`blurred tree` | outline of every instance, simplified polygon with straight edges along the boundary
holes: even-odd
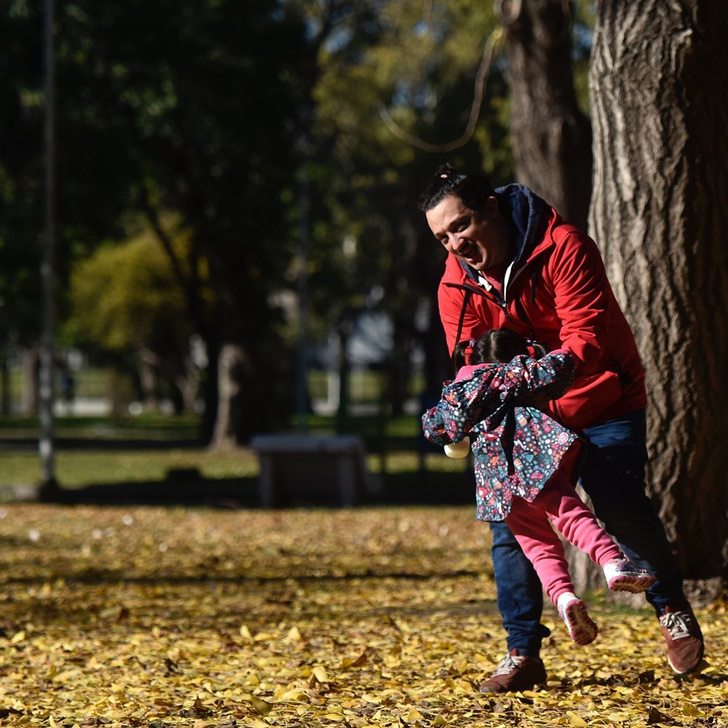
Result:
[[[728,500],[723,463],[728,431],[728,379],[724,376],[728,350],[728,261],[723,244],[728,223],[728,135],[728,52],[723,31],[728,25],[728,5],[711,0],[665,3],[654,0],[635,0],[629,3],[597,2],[594,48],[590,77],[595,143],[595,185],[590,217],[596,237],[603,249],[609,276],[637,336],[646,369],[649,404],[649,487],[661,503],[661,513],[686,577],[728,577]]]
[[[473,132],[463,135],[472,114],[473,87],[484,41],[496,25],[492,12],[484,4],[465,0],[447,3],[427,3],[411,0],[373,4],[376,14],[348,31],[335,34],[336,43],[324,44],[321,55],[322,73],[315,91],[316,108],[314,128],[317,142],[315,192],[316,220],[311,277],[314,309],[336,329],[346,333],[354,316],[370,307],[387,312],[394,323],[394,350],[389,360],[386,399],[393,413],[400,412],[408,392],[410,353],[417,339],[426,351],[426,371],[432,387],[438,387],[447,373],[446,352],[438,316],[432,309],[437,280],[444,256],[425,228],[417,206],[417,197],[439,164],[448,159],[474,170],[486,166],[496,179],[506,179],[511,173],[504,120],[504,82],[499,69],[493,69]],[[409,137],[424,137],[428,152],[412,144]],[[332,307],[332,281],[339,283]],[[456,145],[445,145],[453,139],[461,139]]]
[[[580,109],[575,90],[572,66],[573,48],[572,28],[573,2],[561,0],[523,0],[519,3],[500,0],[497,4],[505,31],[511,106],[511,131],[517,180],[530,187],[558,210],[564,218],[586,230],[590,196],[592,167],[591,128],[588,116]]]
[[[219,444],[243,442],[250,432],[284,421],[291,408],[291,328],[283,309],[305,266],[310,282],[315,334],[351,320],[360,309],[376,307],[389,312],[397,327],[388,396],[396,412],[403,404],[411,341],[421,337],[432,361],[443,359],[442,333],[431,308],[442,255],[423,226],[415,198],[438,164],[448,158],[474,169],[485,165],[497,181],[510,178],[504,83],[499,68],[493,70],[477,125],[459,149],[426,155],[391,133],[387,116],[409,131],[440,143],[459,137],[468,124],[482,41],[496,25],[490,10],[474,0],[439,3],[344,0],[159,2],[70,0],[58,8],[59,257],[67,270],[102,240],[127,240],[141,213],[169,259],[176,280],[184,294],[185,316],[205,343],[208,359],[205,432]],[[13,0],[11,16],[17,20],[0,23],[19,74],[8,83],[25,113],[38,103],[40,55],[37,9],[22,0]],[[37,177],[39,124],[35,130],[27,125],[7,143],[19,149],[28,133],[21,160],[32,183]],[[297,247],[302,187],[308,186],[312,247],[308,258]],[[21,212],[28,231],[16,226],[23,254],[34,234],[33,205],[40,209],[36,189]],[[181,256],[161,221],[171,212],[177,216],[190,241]],[[205,302],[203,270],[216,294],[213,303]],[[440,380],[442,368],[429,366],[431,380]]]
[[[1,410],[6,415],[10,408],[8,363],[11,347],[34,347],[41,327],[37,302],[40,298],[38,274],[39,266],[39,242],[42,229],[41,182],[42,175],[41,152],[43,98],[41,93],[42,37],[40,18],[36,15],[34,24],[28,22],[29,11],[22,2],[11,2],[0,22],[0,128],[2,132],[0,143],[0,291],[0,387],[2,391]],[[35,356],[28,356],[29,382],[35,390]],[[37,396],[30,395],[29,405],[37,404]]]
[[[218,445],[242,443],[250,431],[268,426],[291,399],[284,394],[288,357],[280,342],[282,318],[271,298],[292,261],[291,211],[296,164],[294,147],[301,97],[298,82],[306,48],[303,25],[277,0],[182,2],[163,0],[150,4],[136,0],[124,3],[77,0],[64,4],[59,17],[59,132],[67,159],[74,159],[73,175],[87,185],[98,183],[109,197],[115,197],[116,185],[124,185],[124,208],[143,212],[169,258],[185,297],[186,315],[205,344],[210,365],[206,376],[207,432]],[[178,215],[189,236],[184,261],[166,236],[160,221],[168,210]],[[205,267],[216,296],[212,306],[203,305],[201,270]],[[95,214],[94,210],[58,211],[67,226]]]
[[[78,344],[89,343],[119,354],[133,352],[144,399],[148,406],[155,407],[161,396],[170,395],[177,411],[193,411],[199,374],[191,352],[192,323],[186,315],[183,292],[176,279],[168,258],[151,231],[146,231],[122,244],[109,244],[102,246],[75,267],[71,276],[72,315],[65,328]],[[170,233],[174,251],[179,259],[184,260],[189,242],[184,237]]]

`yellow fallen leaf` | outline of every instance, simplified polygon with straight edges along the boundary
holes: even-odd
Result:
[[[418,721],[423,721],[423,716],[417,709],[413,707],[407,714],[403,719],[406,723],[412,724]]]
[[[294,689],[284,690],[280,695],[276,693],[276,700],[281,702],[292,701],[298,701],[304,699],[308,697],[304,691],[295,687]]]
[[[262,632],[257,634],[252,638],[256,642],[269,641],[275,639],[276,637],[273,633]]]
[[[241,637],[246,640],[253,641],[253,636],[246,624],[241,625],[239,630]]]
[[[300,632],[297,626],[293,626],[288,632],[286,637],[287,641],[291,642],[296,641],[301,641],[302,637]]]
[[[11,641],[10,639],[11,644],[16,644],[25,640],[26,638],[26,632],[21,630],[12,636]]]
[[[567,711],[567,716],[569,720],[569,725],[573,728],[587,728],[588,724],[586,722],[583,718],[577,714],[571,711]]]
[[[316,666],[312,668],[312,674],[316,679],[319,683],[323,683],[330,682],[326,672],[325,668],[322,666]]]
[[[271,710],[274,705],[260,698],[251,695],[250,700],[252,704],[255,711],[260,715],[267,715]]]

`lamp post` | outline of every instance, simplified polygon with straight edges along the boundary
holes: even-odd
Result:
[[[55,298],[55,252],[56,242],[55,219],[55,89],[54,66],[54,30],[55,0],[46,0],[44,11],[44,43],[45,51],[44,76],[45,98],[44,138],[45,166],[45,231],[42,249],[40,270],[42,289],[42,331],[39,382],[40,396],[40,423],[39,450],[42,470],[41,493],[47,494],[57,490],[58,486],[55,475],[54,431],[54,415],[55,393],[54,381],[55,365],[55,351],[54,342],[56,315]]]

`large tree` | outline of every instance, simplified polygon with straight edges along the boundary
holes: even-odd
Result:
[[[636,334],[645,366],[649,404],[649,488],[661,505],[661,513],[686,577],[728,577],[728,493],[723,460],[728,439],[728,379],[725,374],[728,357],[728,257],[724,248],[728,223],[728,92],[728,45],[723,34],[728,24],[728,4],[714,0],[633,0],[629,2],[598,0],[590,80],[595,159],[594,189],[590,218],[592,229],[603,250],[610,280]]]
[[[562,0],[521,0],[517,2],[499,2],[500,16],[505,29],[507,56],[507,76],[510,90],[512,146],[518,181],[527,185],[559,210],[567,220],[585,229],[590,198],[592,165],[590,120],[579,106],[575,90],[572,59],[573,51],[572,21],[573,3]]]

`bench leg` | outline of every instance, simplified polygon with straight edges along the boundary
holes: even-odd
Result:
[[[356,476],[354,465],[354,459],[351,454],[337,456],[337,472],[340,502],[342,506],[354,506],[357,501]]]
[[[260,462],[259,487],[259,495],[260,505],[264,508],[273,508],[275,503],[274,482],[274,473],[273,458],[267,455],[260,455]]]

